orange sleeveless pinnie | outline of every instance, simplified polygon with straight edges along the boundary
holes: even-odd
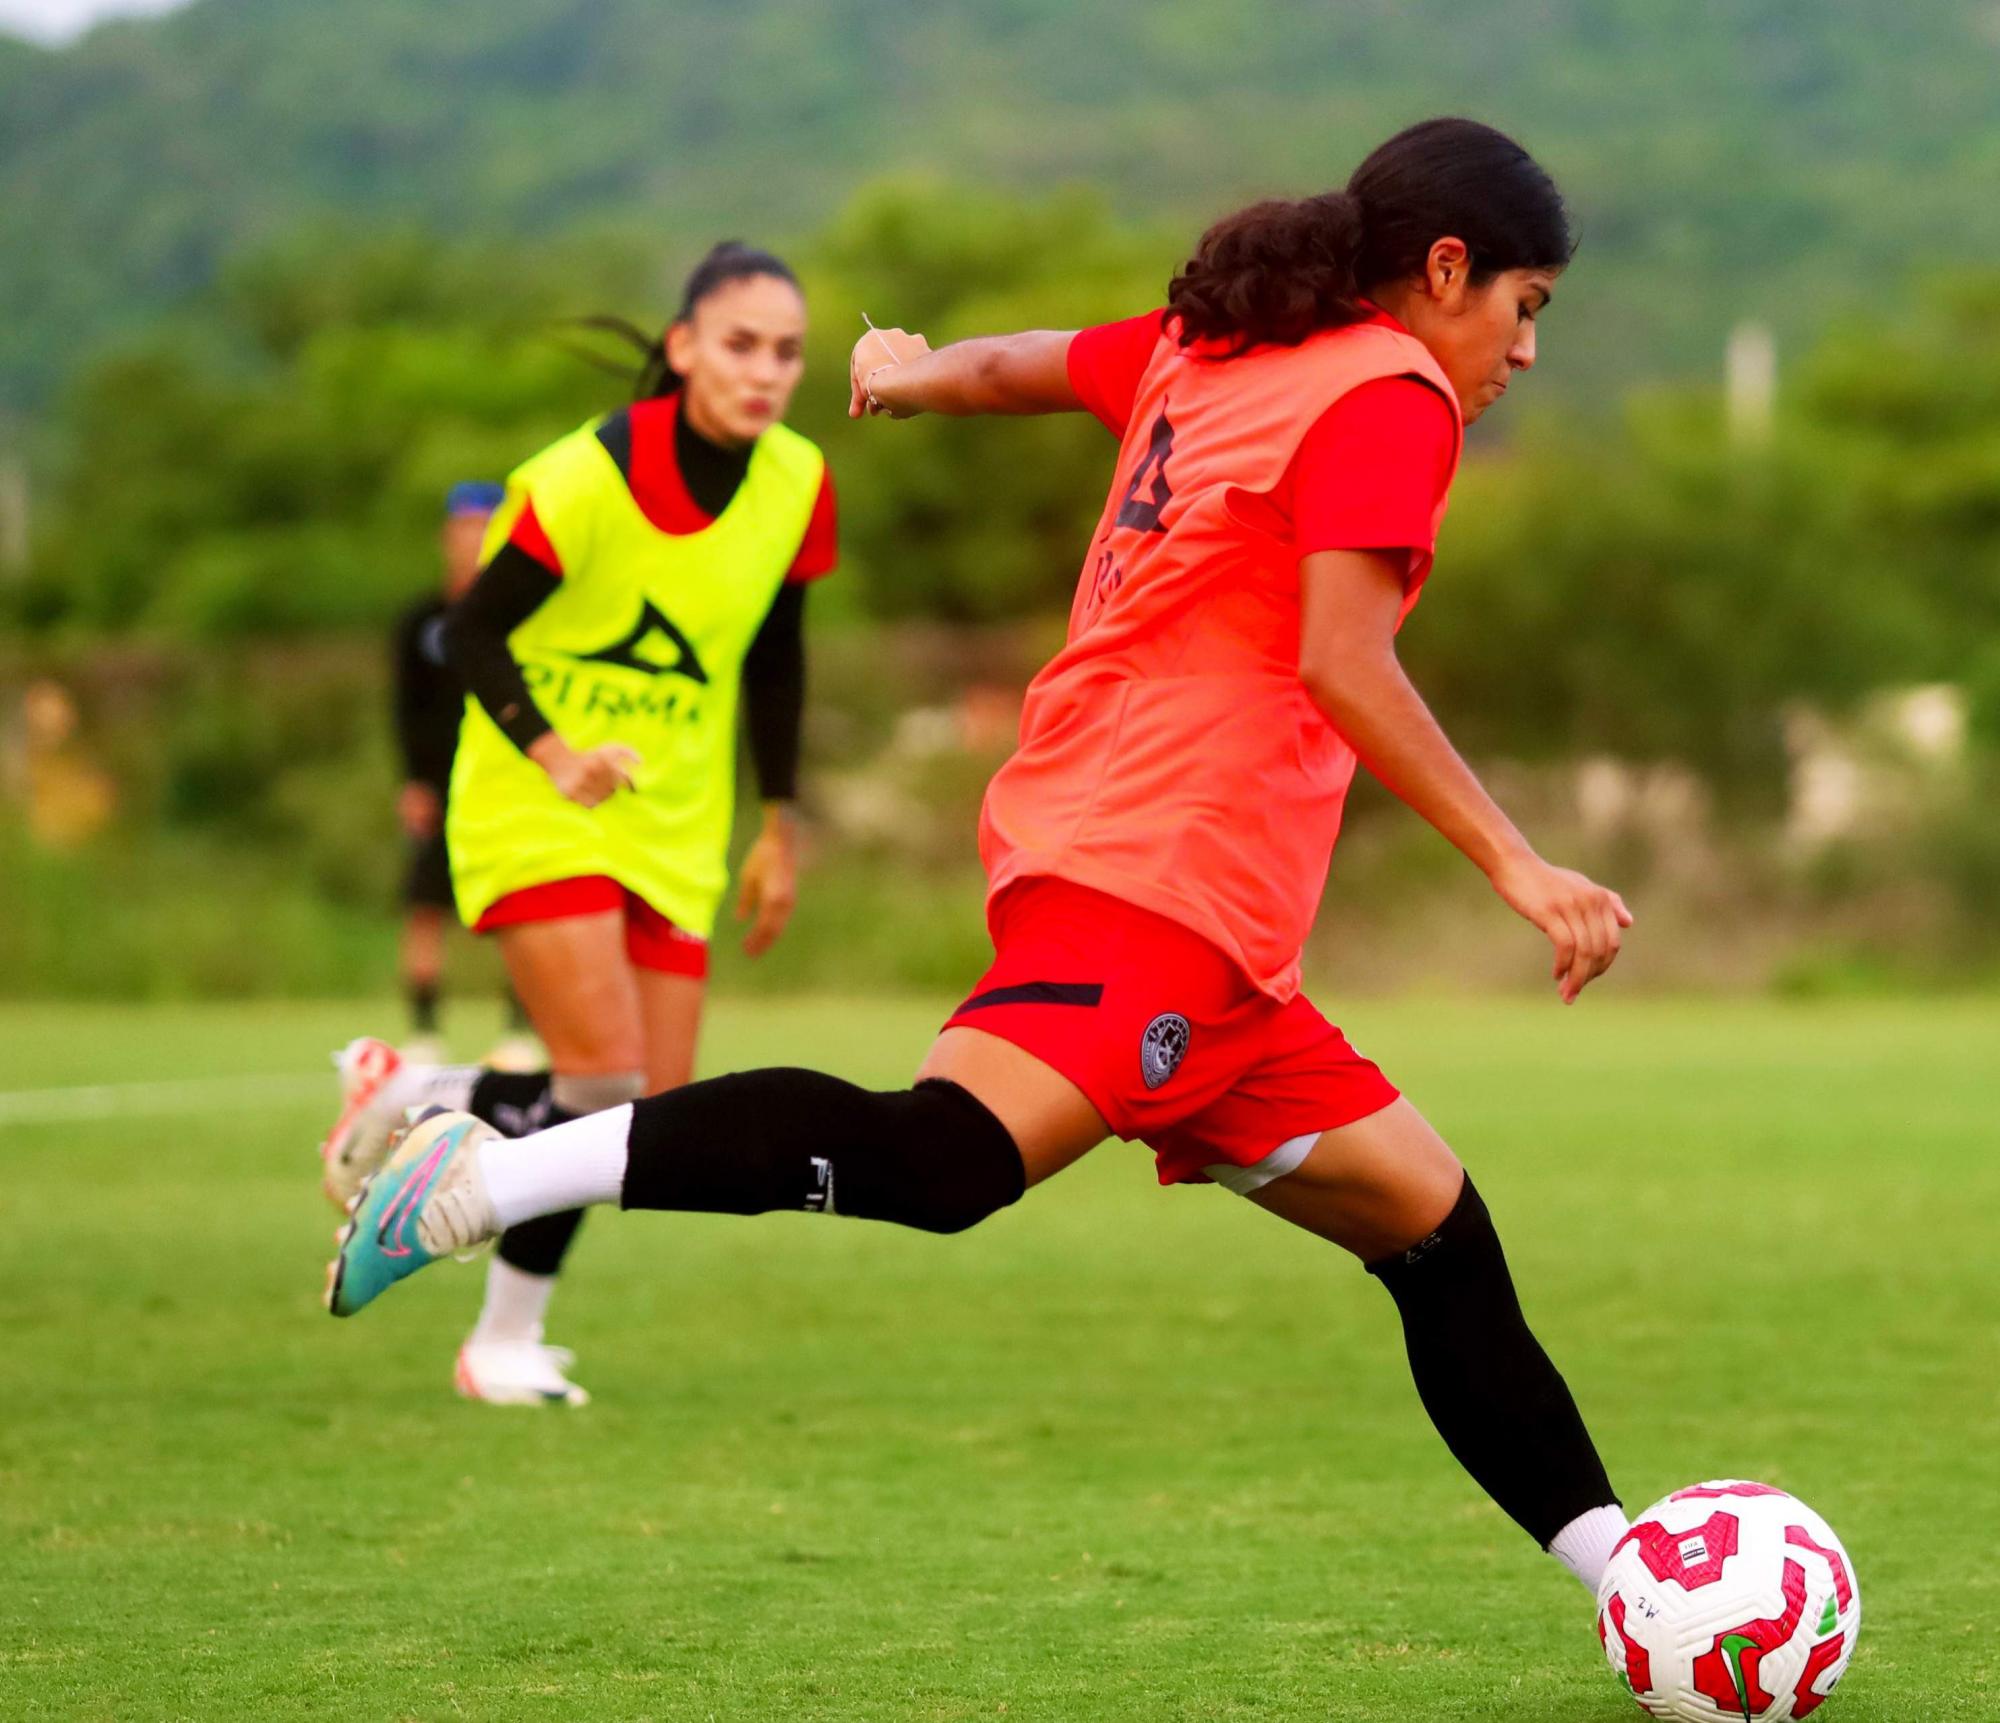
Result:
[[[1300,600],[1296,550],[1260,499],[1278,488],[1306,432],[1339,397],[1374,379],[1409,374],[1436,388],[1460,422],[1455,395],[1429,350],[1400,328],[1374,321],[1320,333],[1295,348],[1261,348],[1232,359],[1183,350],[1164,332],[1139,384],[1111,489],[1078,584],[1066,645],[1029,687],[1018,750],[990,784],[981,819],[981,851],[994,897],[1017,879],[1053,875],[1102,891],[1183,924],[1221,948],[1261,990],[1282,1001],[1298,991],[1300,950],[1317,911],[1356,756],[1309,699],[1299,677]],[[1415,546],[1404,613],[1413,605],[1433,551]]]

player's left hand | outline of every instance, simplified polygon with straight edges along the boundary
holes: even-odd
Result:
[[[1553,865],[1529,852],[1504,861],[1490,876],[1495,890],[1517,912],[1544,932],[1554,948],[1553,975],[1562,1003],[1571,1005],[1589,983],[1610,968],[1622,946],[1624,930],[1632,926],[1634,918],[1619,895],[1577,871]]]
[[[925,337],[899,328],[879,329],[870,327],[856,344],[850,358],[850,418],[859,418],[865,414],[886,413],[892,417],[909,417],[914,410],[899,412],[871,396],[870,378],[875,374],[929,353],[931,349]]]
[[[751,922],[742,947],[751,958],[763,955],[782,934],[796,905],[797,869],[789,815],[775,814],[766,818],[765,826],[746,855],[741,868],[735,919]]]

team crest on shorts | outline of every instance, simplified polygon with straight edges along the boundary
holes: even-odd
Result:
[[[1158,1089],[1174,1074],[1188,1050],[1191,1032],[1188,1020],[1179,1014],[1163,1013],[1153,1019],[1143,1033],[1141,1051],[1142,1076],[1148,1090]]]

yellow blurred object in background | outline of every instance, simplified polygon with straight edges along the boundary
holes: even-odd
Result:
[[[79,715],[74,698],[56,681],[45,678],[29,683],[20,700],[15,768],[7,776],[19,784],[29,836],[38,846],[63,852],[81,847],[108,824],[117,806],[112,779],[92,761],[78,735]]]

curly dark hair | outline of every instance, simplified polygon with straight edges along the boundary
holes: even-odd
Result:
[[[1343,188],[1295,200],[1264,200],[1212,224],[1170,285],[1168,310],[1183,345],[1210,340],[1236,353],[1264,343],[1295,345],[1317,331],[1357,321],[1368,289],[1421,271],[1434,241],[1449,234],[1466,242],[1475,284],[1509,269],[1566,266],[1575,248],[1566,206],[1552,179],[1517,142],[1491,127],[1466,119],[1437,117],[1403,130],[1368,155]]]

